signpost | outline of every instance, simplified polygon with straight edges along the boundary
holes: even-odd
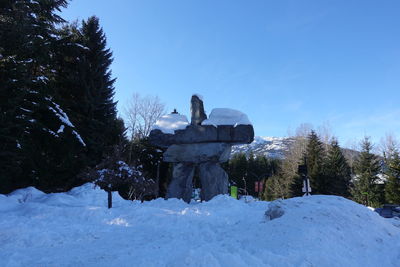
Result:
[[[303,183],[302,192],[305,193],[303,196],[307,196],[311,195],[310,192],[311,192],[311,188],[309,180],[307,177],[304,177],[303,179]]]
[[[298,166],[298,171],[299,175],[303,178],[303,183],[302,192],[305,193],[303,196],[307,196],[312,195],[309,193],[313,190],[311,190],[310,182],[308,176],[307,164],[307,160],[308,159],[304,158],[304,164]]]
[[[263,192],[263,181],[256,181],[255,184],[255,192],[259,193]]]

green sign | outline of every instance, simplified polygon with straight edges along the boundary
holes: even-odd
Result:
[[[231,186],[230,189],[230,193],[231,197],[235,198],[236,199],[238,198],[237,191],[238,193],[238,189],[237,186]]]

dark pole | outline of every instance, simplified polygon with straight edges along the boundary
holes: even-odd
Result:
[[[157,193],[157,197],[159,197],[160,193],[160,180],[159,182],[160,178],[160,161],[158,161],[157,166],[157,172],[156,181],[157,185],[156,183]]]
[[[108,207],[109,209],[112,208],[112,192],[110,189],[107,191],[108,195]]]

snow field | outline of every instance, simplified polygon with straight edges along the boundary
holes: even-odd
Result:
[[[378,214],[363,206],[337,196],[315,196],[270,202],[236,200],[227,196],[218,196],[208,202],[187,204],[177,199],[164,200],[160,199],[143,203],[126,201],[114,192],[112,209],[107,209],[107,194],[89,183],[65,193],[45,194],[33,188],[20,189],[7,196],[0,194],[0,266],[400,266],[400,225],[399,220],[381,218]],[[284,213],[281,217],[271,220],[264,215],[269,206],[281,209]]]

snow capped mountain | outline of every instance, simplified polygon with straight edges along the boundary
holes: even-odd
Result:
[[[283,159],[285,158],[285,154],[291,147],[295,141],[295,137],[268,137],[256,136],[253,142],[249,144],[239,145],[233,146],[231,156],[237,153],[244,153],[248,156],[251,152],[256,156],[265,156],[269,158]],[[359,151],[354,150],[346,148],[341,148],[344,155],[349,161],[353,162],[355,158],[357,158],[359,154]]]
[[[290,146],[294,143],[295,139],[290,137],[268,137],[256,136],[251,144],[237,145],[232,147],[232,155],[238,153],[243,153],[250,154],[251,152],[256,155],[264,155],[271,158],[284,158],[284,154],[289,150]]]

